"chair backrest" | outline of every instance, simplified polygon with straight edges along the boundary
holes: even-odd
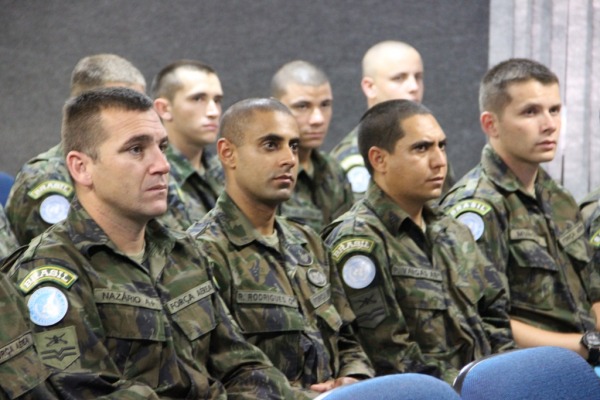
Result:
[[[11,189],[14,182],[14,177],[6,172],[0,172],[0,202],[4,208]]]
[[[538,399],[561,399],[565,400],[600,399],[600,379],[589,364],[579,354],[563,348],[548,346],[532,348],[515,350],[490,356],[470,363],[461,370],[453,385],[463,400]]]
[[[383,376],[365,380],[357,383],[340,387],[329,392],[325,396],[320,396],[316,399],[335,400],[390,400],[394,399],[403,400],[460,400],[460,398],[450,385],[443,381],[428,375],[413,373],[403,373]]]

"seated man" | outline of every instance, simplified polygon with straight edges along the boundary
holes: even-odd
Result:
[[[33,240],[5,265],[5,271],[18,286],[29,307],[31,326],[38,351],[46,356],[43,361],[53,372],[51,380],[61,397],[82,399],[113,398],[153,398],[186,399],[209,398],[287,398],[293,395],[285,377],[271,365],[263,353],[245,341],[218,294],[212,275],[193,239],[181,232],[170,231],[153,219],[166,212],[169,165],[164,153],[168,143],[167,135],[149,97],[127,88],[106,88],[86,92],[68,101],[64,109],[62,139],[67,165],[76,193],[66,220],[57,224]]]
[[[276,215],[277,207],[292,196],[298,168],[298,149],[300,138],[297,123],[287,107],[275,99],[249,99],[234,104],[223,115],[217,149],[225,174],[225,191],[218,199],[215,208],[188,230],[202,243],[203,252],[214,267],[215,275],[224,299],[248,340],[262,349],[277,368],[283,371],[293,386],[322,392],[343,384],[372,376],[372,370],[350,327],[355,318],[349,307],[336,271],[331,269],[328,254],[318,235],[310,228]]]
[[[475,359],[514,347],[506,307],[507,295],[496,272],[478,250],[475,242],[466,227],[426,204],[441,195],[447,167],[445,150],[446,136],[429,110],[420,104],[406,100],[391,100],[376,105],[366,112],[359,125],[359,147],[372,180],[364,198],[324,230],[323,235],[342,278],[346,292],[357,318],[357,332],[364,348],[371,359],[378,375],[408,372],[426,373],[452,383],[461,368]]]
[[[289,108],[297,121],[300,132],[300,141],[298,152],[299,173],[292,198],[282,203],[280,209],[280,214],[306,224],[318,232],[335,218],[351,208],[354,200],[352,190],[344,171],[334,159],[319,149],[327,134],[332,115],[332,106],[333,98],[330,83],[324,72],[308,62],[297,60],[283,65],[272,78],[271,85],[272,96],[279,100]]]
[[[518,346],[523,347],[550,345],[564,347],[577,352],[594,364],[600,363],[600,333],[596,332],[600,325],[600,279],[598,267],[591,259],[591,250],[586,237],[582,217],[572,196],[545,172],[539,164],[554,159],[561,127],[561,99],[558,77],[544,65],[529,59],[509,59],[489,69],[481,81],[479,100],[481,126],[489,141],[482,151],[481,162],[455,185],[443,200],[443,205],[448,214],[468,224],[480,247],[502,276],[510,295],[509,310],[513,335]]]

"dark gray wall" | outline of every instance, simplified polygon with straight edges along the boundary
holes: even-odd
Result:
[[[333,123],[324,148],[328,150],[355,125],[366,107],[360,88],[360,64],[363,54],[372,44],[385,39],[399,39],[413,44],[423,55],[425,66],[425,103],[434,111],[449,140],[449,156],[459,177],[477,162],[485,139],[478,126],[477,89],[479,80],[487,68],[488,48],[489,2],[482,0],[421,0],[417,1],[365,0],[293,1],[286,0],[222,1],[94,0],[62,1],[0,0],[0,136],[1,142],[0,169],[15,174],[25,161],[59,142],[61,107],[68,93],[70,73],[76,62],[85,55],[103,52],[116,53],[132,61],[144,74],[149,84],[154,74],[164,65],[178,58],[196,58],[212,64],[218,70],[225,92],[225,106],[245,97],[268,95],[268,85],[271,75],[284,62],[300,58],[321,66],[328,74],[332,83],[335,100]]]

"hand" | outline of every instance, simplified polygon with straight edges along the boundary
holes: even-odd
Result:
[[[336,379],[331,379],[325,382],[311,385],[310,389],[317,392],[322,393],[331,390],[340,386],[354,383],[358,382],[358,379],[350,377],[341,377]]]

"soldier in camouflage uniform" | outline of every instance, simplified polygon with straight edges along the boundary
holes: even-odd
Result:
[[[24,317],[28,316],[27,309],[22,298],[4,274],[0,274],[0,395],[0,399],[18,399],[22,400],[51,399],[56,398],[46,382],[49,373],[41,362],[35,349],[32,335],[28,324]]]
[[[423,70],[422,59],[418,51],[410,45],[403,42],[386,40],[378,43],[371,47],[365,54],[362,61],[363,76],[361,82],[361,89],[366,98],[368,109],[383,101],[397,99],[406,99],[421,103],[424,93]],[[347,135],[329,152],[340,164],[346,173],[351,184],[356,200],[361,199],[367,189],[370,177],[358,147],[358,127],[356,127]],[[442,191],[446,192],[455,182],[452,169],[448,163],[448,171]]]
[[[171,166],[171,176],[183,193],[188,211],[191,217],[190,225],[204,216],[215,204],[216,199],[222,191],[224,178],[221,165],[217,158],[211,154],[206,147],[216,141],[218,131],[223,93],[219,79],[213,68],[201,62],[193,60],[179,60],[164,67],[155,77],[152,84],[152,91],[155,107],[167,131],[170,143],[166,154]]]
[[[597,188],[586,196],[580,203],[580,208],[586,231],[587,236],[590,244],[594,250],[594,263],[600,266],[600,188]]]
[[[588,358],[588,349],[580,341],[584,332],[596,330],[600,324],[596,310],[600,297],[600,284],[598,272],[591,261],[591,250],[586,238],[583,220],[571,195],[551,178],[538,164],[554,159],[561,124],[561,102],[558,77],[545,66],[528,59],[510,59],[490,69],[483,78],[480,88],[481,125],[489,140],[482,153],[481,163],[460,180],[443,200],[443,205],[449,215],[466,224],[488,258],[501,274],[510,292],[510,316],[515,342],[522,347],[553,345],[569,348]]]
[[[293,386],[322,392],[337,386],[372,376],[373,372],[349,325],[355,318],[349,307],[336,271],[329,268],[329,256],[318,235],[310,228],[276,215],[277,206],[292,195],[298,166],[296,158],[300,139],[296,122],[288,109],[275,99],[248,99],[235,104],[224,114],[217,149],[226,177],[225,191],[218,199],[216,207],[188,230],[201,242],[203,251],[213,268],[224,299],[248,340],[262,349],[277,368],[283,371]]]
[[[393,100],[375,105],[365,114],[359,127],[359,144],[368,169],[373,178],[365,197],[324,231],[323,235],[342,278],[346,292],[357,318],[356,326],[362,345],[372,361],[378,375],[409,372],[430,374],[451,383],[463,366],[478,358],[514,347],[506,307],[508,299],[498,275],[479,251],[467,228],[425,204],[441,194],[446,168],[445,135],[430,111],[420,104],[406,100]]]
[[[318,232],[338,216],[350,209],[353,202],[352,190],[343,170],[333,158],[319,150],[327,134],[332,115],[332,107],[333,97],[329,81],[324,72],[308,62],[297,60],[288,63],[281,67],[272,78],[271,85],[272,96],[287,106],[295,117],[300,129],[300,144],[298,150],[299,173],[292,198],[280,205],[280,214],[299,222],[306,224]]]
[[[16,238],[12,230],[9,222],[4,211],[4,207],[0,206],[0,261],[12,253],[18,247],[18,243]]]
[[[292,398],[293,394],[285,377],[271,365],[265,355],[245,340],[217,292],[211,272],[193,239],[182,232],[170,231],[153,219],[165,212],[169,165],[164,153],[169,139],[149,97],[127,88],[106,88],[84,93],[66,103],[63,121],[63,139],[68,167],[77,193],[66,220],[56,224],[15,255],[5,267],[28,305],[34,341],[43,361],[52,371],[51,382],[62,397],[89,399],[108,398],[189,399],[208,398],[271,399]]]

